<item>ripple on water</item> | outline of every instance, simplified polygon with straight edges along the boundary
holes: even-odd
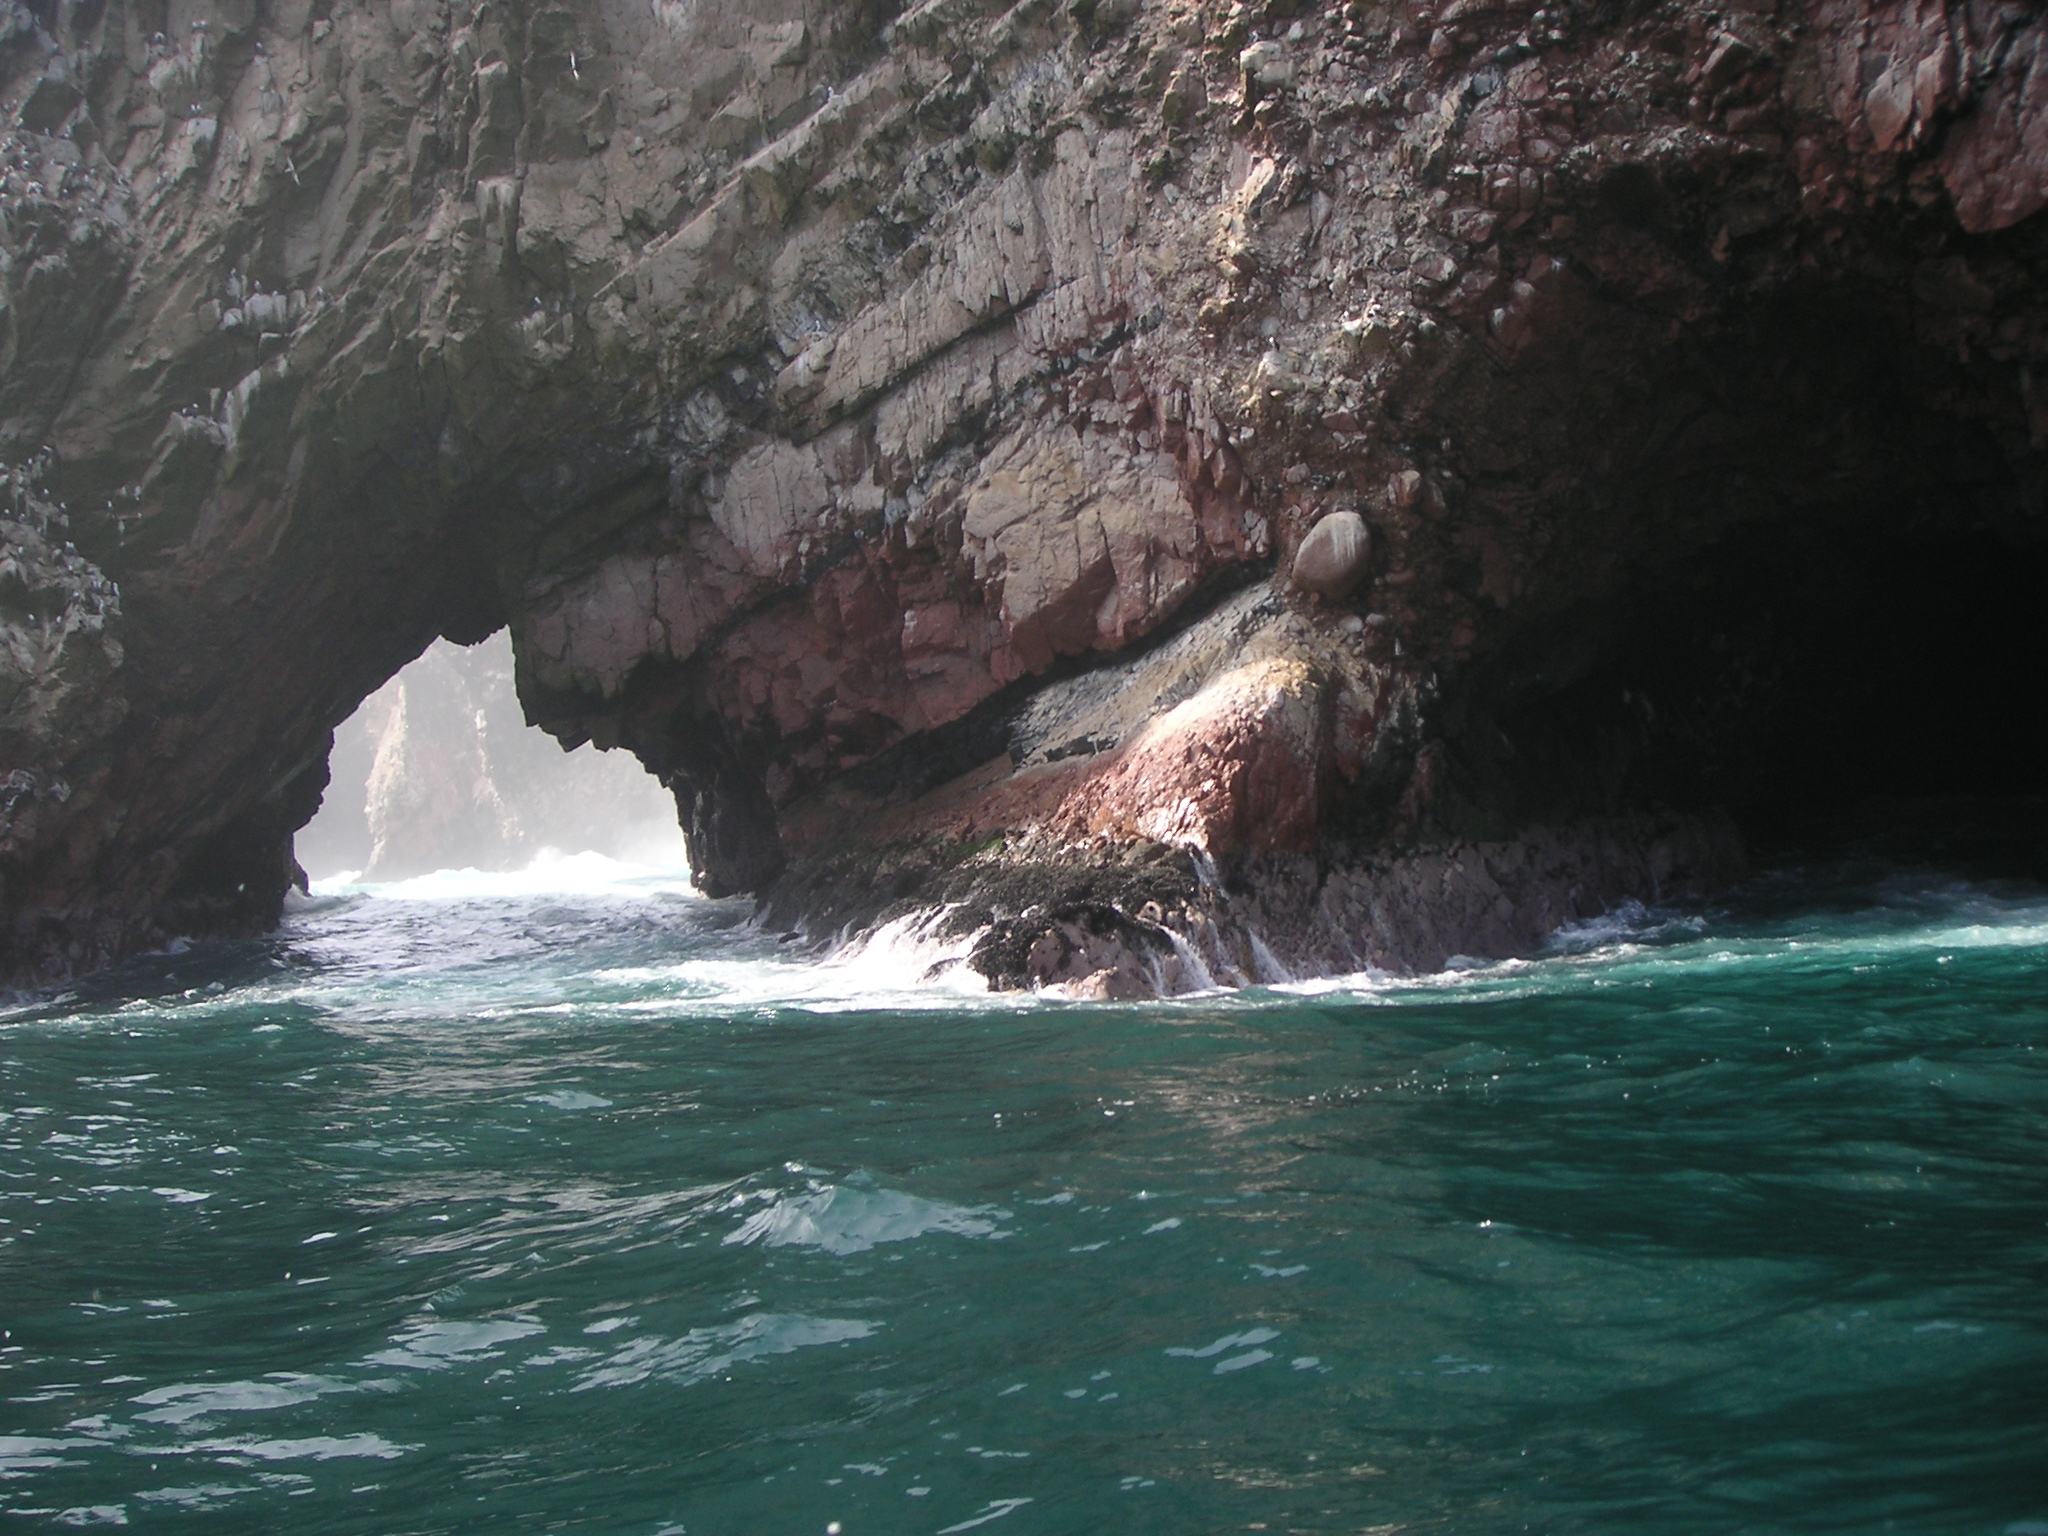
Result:
[[[934,1232],[974,1238],[1007,1236],[997,1225],[1012,1213],[992,1206],[961,1207],[885,1189],[866,1189],[842,1185],[816,1185],[801,1195],[778,1195],[766,1190],[755,1195],[771,1201],[723,1238],[725,1245],[761,1244],[767,1247],[813,1247],[838,1256],[864,1253],[878,1244],[908,1241]]]
[[[573,890],[456,879],[306,902],[275,941],[168,955],[0,1015],[0,1510],[25,1524],[134,1524],[216,1532],[573,1529],[610,1532],[1095,1530],[1419,1530],[2048,1532],[2038,1449],[2048,1357],[2039,1169],[2048,1159],[2048,906],[2038,893],[1919,881],[1729,909],[1619,911],[1527,958],[1429,978],[1365,977],[1121,1008],[963,997],[919,982],[921,932],[826,966],[745,927],[746,910],[586,870]]]
[[[631,1340],[614,1351],[602,1364],[582,1370],[575,1379],[576,1391],[633,1386],[653,1379],[683,1386],[722,1375],[737,1365],[819,1346],[840,1344],[871,1337],[881,1325],[872,1321],[787,1314],[752,1313],[728,1324],[694,1329],[677,1339],[650,1335]]]

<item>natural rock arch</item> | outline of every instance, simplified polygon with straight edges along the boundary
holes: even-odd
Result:
[[[1875,633],[1885,585],[1915,575],[1959,619],[1978,581],[2022,597],[2040,562],[2044,354],[2042,24],[2025,6],[1820,0],[1722,13],[1691,4],[1193,5],[565,3],[49,3],[0,21],[6,309],[0,315],[0,458],[10,465],[0,971],[47,978],[183,932],[238,931],[274,921],[335,723],[437,635],[469,641],[511,624],[528,711],[566,741],[623,742],[674,788],[704,883],[840,920],[942,899],[1093,966],[1103,932],[1207,925],[1227,960],[1231,908],[1292,939],[1295,964],[1432,963],[1450,949],[1527,944],[1544,923],[1665,878],[1725,875],[1726,839],[1683,813],[1764,794],[1773,732],[1863,663],[1821,623],[1756,627],[1756,591],[1798,611],[1799,574]],[[1270,582],[1320,515],[1359,511],[1374,533],[1368,582],[1336,607]],[[1950,667],[1915,671],[1922,696],[2027,632],[2017,619]],[[1993,742],[2013,787],[2039,788],[2011,737]]]

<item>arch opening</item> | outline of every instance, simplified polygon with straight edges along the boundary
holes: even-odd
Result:
[[[473,646],[440,639],[364,701],[336,733],[321,810],[295,836],[295,856],[310,879],[399,880],[450,868],[497,872],[521,869],[540,859],[581,854],[667,868],[683,866],[687,856],[672,794],[627,751],[602,752],[590,742],[567,752],[542,729],[528,724],[516,692],[510,632],[500,629]]]

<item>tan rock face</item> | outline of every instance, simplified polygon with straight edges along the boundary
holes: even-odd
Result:
[[[1222,547],[1210,546],[1169,454],[1131,450],[1102,434],[1086,433],[1073,443],[1021,433],[984,460],[985,475],[966,495],[960,527],[976,577],[1000,596],[998,607],[1016,674],[1040,670],[1056,655],[1121,648],[1179,607],[1201,574],[1244,556],[1243,540],[1224,527]]]
[[[186,928],[248,928],[271,918],[337,722],[438,634],[465,641],[510,626],[526,708],[564,741],[626,746],[674,784],[707,886],[763,889],[827,803],[891,816],[980,765],[1011,757],[1014,831],[1271,851],[1327,843],[1338,803],[1347,825],[1405,837],[1437,814],[1408,769],[1437,699],[1515,648],[1525,622],[1608,597],[1751,520],[1872,502],[1942,506],[1962,462],[2026,486],[2048,432],[2048,341],[2032,216],[2046,198],[2041,17],[2000,0],[1797,0],[1770,14],[1674,1],[1654,14],[1456,5],[1425,17],[1280,6],[912,7],[884,26],[853,0],[574,0],[195,8],[108,4],[36,10],[0,47],[0,470],[34,475],[49,512],[5,557],[106,599],[98,629],[6,600],[0,972],[55,975]],[[1222,613],[1287,550],[1301,591],[1363,600],[1347,634],[1306,613],[1130,674],[1142,708],[1083,695],[1145,648]],[[1821,408],[1863,377],[1853,339],[1916,360],[1891,418]],[[1056,791],[1087,762],[1088,817]],[[1779,499],[1730,491],[1735,465]]]

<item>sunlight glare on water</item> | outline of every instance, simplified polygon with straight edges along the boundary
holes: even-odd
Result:
[[[218,1532],[366,1532],[895,1533],[1287,1530],[2048,1532],[2048,1061],[2048,899],[2036,888],[1784,876],[1715,911],[1626,911],[1558,935],[1544,956],[1401,982],[1372,976],[1141,1005],[981,995],[952,952],[895,938],[822,965],[666,872],[579,855],[504,877],[452,871],[377,888],[323,881],[270,940],[155,957],[0,1015],[0,1510],[26,1523]]]

